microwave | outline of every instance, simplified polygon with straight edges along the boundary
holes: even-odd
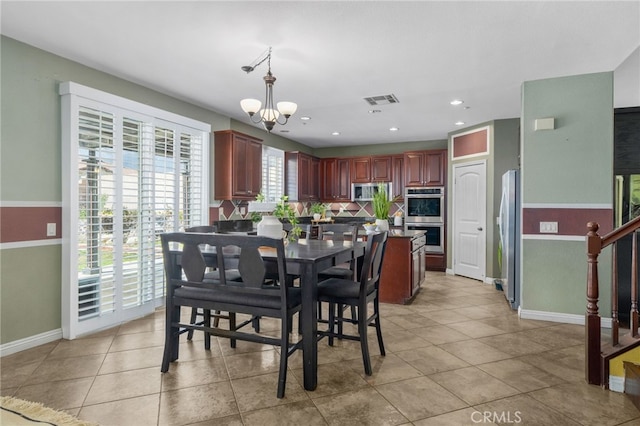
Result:
[[[387,195],[389,199],[393,199],[392,188],[393,188],[392,183],[388,182],[382,182],[378,183],[353,183],[351,189],[352,201],[356,202],[361,201],[369,201],[373,200],[374,194],[378,192],[379,185],[383,185],[386,190]]]

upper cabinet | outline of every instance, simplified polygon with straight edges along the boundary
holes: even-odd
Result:
[[[392,179],[392,156],[368,156],[366,157],[357,157],[351,158],[350,172],[351,176],[351,183],[357,183],[384,182],[390,182]]]
[[[425,186],[444,186],[446,183],[446,150],[431,150],[427,151],[404,152],[404,161],[405,179],[404,183],[406,187]]]
[[[254,200],[261,190],[262,182],[262,147],[261,140],[245,134],[230,130],[214,131],[215,157],[215,172],[214,195],[216,200],[229,200],[233,199],[246,200]]]
[[[285,177],[286,195],[288,195],[290,201],[318,201],[320,198],[320,159],[301,152],[287,152],[285,155]]]
[[[321,201],[326,202],[345,202],[350,201],[351,196],[350,164],[349,158],[326,158],[320,160],[321,192]]]
[[[404,200],[404,155],[395,155],[391,157],[392,163],[392,180],[391,178],[392,185],[393,197],[398,197],[398,200]]]

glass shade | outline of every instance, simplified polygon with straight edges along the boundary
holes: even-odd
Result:
[[[251,115],[255,113],[261,108],[262,104],[259,100],[253,99],[244,99],[240,102],[242,110],[246,113]]]
[[[282,101],[284,102],[278,102],[277,104],[277,108],[281,114],[285,116],[286,117],[288,117],[292,115],[296,112],[297,108],[297,104],[292,102]]]
[[[263,109],[261,110],[260,111],[260,116],[264,121],[271,122],[276,122],[280,114],[277,110],[273,109]]]

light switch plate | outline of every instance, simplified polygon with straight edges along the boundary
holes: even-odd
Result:
[[[540,233],[558,233],[558,222],[540,222]]]
[[[56,223],[47,223],[47,236],[56,236]]]

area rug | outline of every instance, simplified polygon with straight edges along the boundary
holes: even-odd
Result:
[[[38,425],[71,426],[98,426],[94,423],[88,422],[80,420],[70,414],[52,409],[36,402],[32,402],[6,396],[0,398],[0,425],[5,426],[34,426]]]

